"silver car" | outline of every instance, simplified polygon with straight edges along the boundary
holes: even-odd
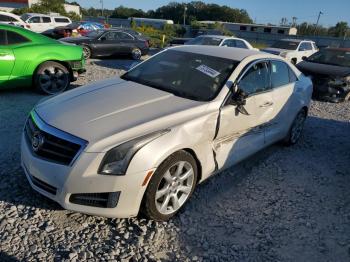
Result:
[[[119,78],[108,79],[63,93],[39,104],[32,110],[24,128],[21,147],[23,168],[31,186],[37,191],[57,202],[66,209],[97,215],[122,218],[137,216],[140,212],[151,219],[162,221],[169,219],[187,202],[197,185],[212,175],[239,162],[270,144],[282,141],[289,146],[296,143],[300,136],[307,114],[312,91],[312,83],[291,64],[276,56],[251,50],[205,46],[183,46],[165,50],[131,69]]]

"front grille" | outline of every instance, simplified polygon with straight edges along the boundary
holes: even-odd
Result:
[[[48,133],[40,129],[35,123],[31,117],[29,117],[26,124],[25,129],[25,135],[29,146],[32,150],[33,154],[46,160],[54,162],[65,165],[69,165],[73,160],[81,148],[82,145],[71,142]]]
[[[117,205],[119,199],[120,193],[121,192],[113,192],[109,193],[88,193],[72,194],[70,197],[69,201],[74,204],[90,206],[96,207],[107,208],[115,208]]]

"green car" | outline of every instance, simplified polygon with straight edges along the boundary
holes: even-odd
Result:
[[[0,25],[0,88],[9,88],[21,86],[34,86],[37,90],[50,95],[60,93],[67,89],[71,82],[75,81],[80,73],[84,72],[85,61],[83,57],[82,47],[72,45],[67,45],[33,32],[26,29],[9,25]]]

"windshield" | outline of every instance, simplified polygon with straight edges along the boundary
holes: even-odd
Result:
[[[310,62],[325,64],[341,66],[346,67],[350,67],[350,52],[348,51],[340,50],[324,49],[307,58],[307,61]]]
[[[21,16],[19,17],[25,22],[29,17],[30,19],[30,15],[26,14],[24,14]]]
[[[238,62],[229,59],[173,50],[167,50],[151,58],[123,75],[122,79],[132,81],[171,93],[177,96],[198,101],[209,101],[215,98],[231,74],[238,64]]]
[[[196,38],[195,38],[186,42],[187,45],[208,45],[219,46],[222,40],[222,39],[215,37],[198,37]]]
[[[94,30],[96,31],[92,31],[86,34],[87,37],[95,38],[98,37],[103,34],[104,31],[102,30]]]
[[[275,42],[271,47],[274,48],[290,50],[296,50],[299,44],[298,42],[288,41],[279,41]]]

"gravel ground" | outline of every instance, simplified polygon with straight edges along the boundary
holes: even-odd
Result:
[[[56,204],[31,189],[20,167],[20,134],[26,117],[31,108],[43,97],[27,89],[0,91],[0,261],[85,261],[106,260],[127,261],[350,261],[350,107],[350,103],[336,104],[313,102],[302,139],[297,145],[287,148],[275,144],[235,167],[221,173],[199,186],[192,198],[181,213],[168,223],[158,223],[141,219],[110,219],[85,215],[63,210]],[[86,76],[78,80],[73,86],[79,86],[89,82],[116,75],[130,66],[134,62],[127,60],[93,60],[88,63]]]

